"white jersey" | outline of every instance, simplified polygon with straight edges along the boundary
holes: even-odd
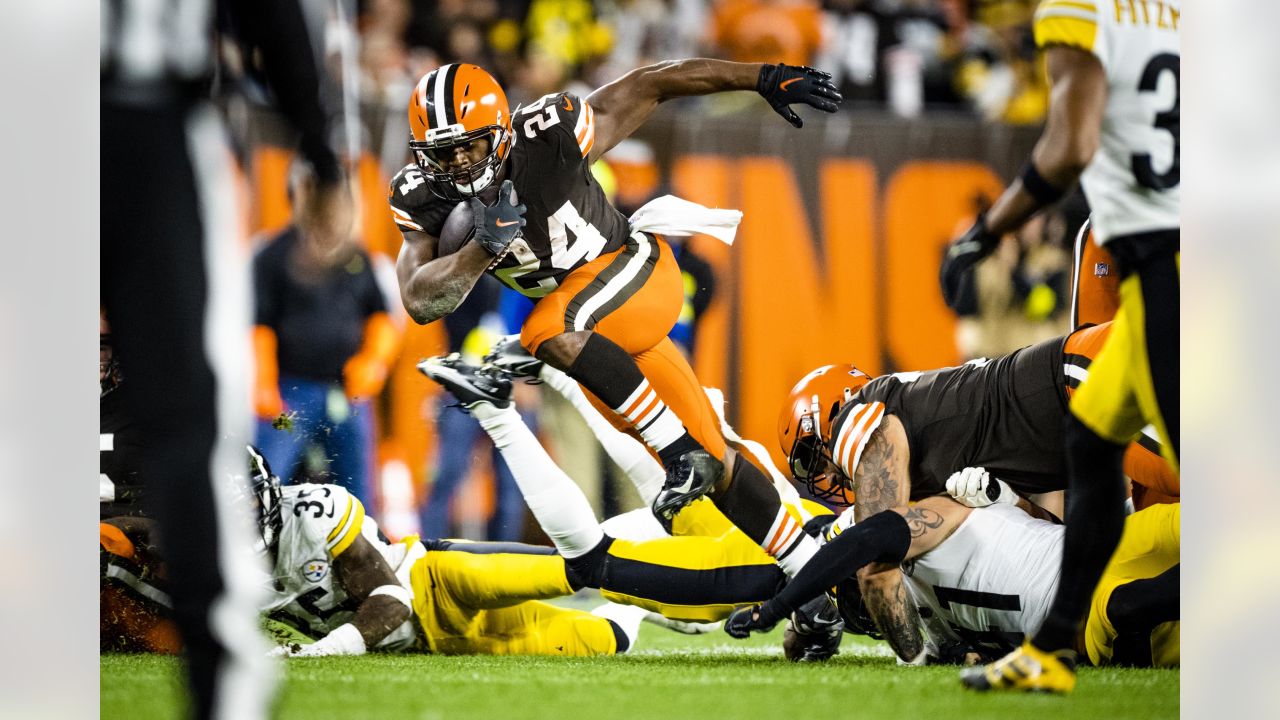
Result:
[[[997,504],[972,511],[958,529],[935,549],[901,566],[910,592],[921,611],[945,622],[956,634],[974,644],[1005,651],[1020,644],[1024,635],[1037,631],[1046,616],[1059,580],[1064,527],[1031,517],[1015,506]]]
[[[1106,72],[1108,94],[1101,130],[1101,145],[1080,179],[1091,208],[1095,238],[1100,246],[1118,236],[1179,228],[1180,188],[1179,138],[1180,134],[1180,0],[1044,0],[1036,11],[1034,29],[1037,46],[1067,45],[1095,54]]]
[[[283,524],[280,534],[269,598],[263,612],[317,638],[352,620],[357,605],[335,578],[333,563],[360,535],[369,541],[382,555],[405,588],[412,590],[408,574],[414,562],[427,552],[420,542],[388,544],[378,537],[378,526],[374,519],[366,516],[361,502],[341,487],[333,485],[303,484],[283,487],[281,509]],[[412,617],[376,646],[384,650],[402,650],[411,645],[416,636]]]

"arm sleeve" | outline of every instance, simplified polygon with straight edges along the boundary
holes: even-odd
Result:
[[[874,431],[878,428],[884,417],[885,405],[880,402],[857,404],[840,414],[832,431],[833,443],[831,449],[832,459],[849,478],[854,478],[856,469],[862,454]]]
[[[776,621],[788,615],[800,606],[852,576],[863,567],[874,562],[897,564],[905,558],[910,546],[911,536],[905,519],[895,511],[885,510],[843,532],[821,548],[779,594],[764,604],[760,613]]]
[[[311,38],[299,0],[230,0],[228,6],[245,41],[262,54],[264,69],[278,102],[278,108],[300,133],[299,151],[312,165],[319,180],[326,184],[336,182],[341,175],[338,159],[329,144],[329,117],[322,102],[321,73],[316,51],[317,44]]]
[[[1106,66],[1106,59],[1098,41],[1098,21],[1096,5],[1092,1],[1078,0],[1046,0],[1037,8],[1033,22],[1033,32],[1037,47],[1045,48],[1051,45],[1060,45],[1077,48],[1093,54]]]

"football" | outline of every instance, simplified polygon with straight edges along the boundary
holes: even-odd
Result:
[[[450,255],[458,251],[474,234],[474,226],[472,213],[467,202],[463,201],[457,204],[446,219],[440,233],[437,245],[437,257],[442,257]]]

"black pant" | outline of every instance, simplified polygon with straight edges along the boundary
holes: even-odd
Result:
[[[219,434],[216,378],[208,357],[205,339],[206,301],[209,290],[203,244],[205,239],[198,175],[188,151],[188,126],[193,107],[176,101],[171,104],[139,108],[101,104],[101,295],[131,403],[126,409],[136,419],[146,444],[141,456],[146,511],[157,521],[162,549],[166,557],[176,621],[184,642],[195,716],[203,718],[219,714],[215,704],[221,680],[228,672],[229,638],[213,623],[209,608],[229,587],[222,573],[218,511],[211,482],[229,479],[211,477],[211,461]]]

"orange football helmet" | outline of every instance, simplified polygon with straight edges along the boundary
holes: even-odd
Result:
[[[814,496],[850,505],[854,502],[838,469],[831,460],[828,444],[832,422],[841,407],[872,379],[851,364],[823,365],[810,372],[792,388],[783,406],[778,425],[781,451],[787,456],[791,473],[798,480],[804,482]]]
[[[493,183],[515,140],[511,128],[511,114],[505,93],[494,77],[478,66],[467,64],[448,64],[423,76],[412,93],[407,107],[411,136],[409,147],[432,192],[443,199],[458,201],[478,194]],[[484,139],[490,144],[483,160],[463,168],[450,170],[448,165],[456,148]]]

